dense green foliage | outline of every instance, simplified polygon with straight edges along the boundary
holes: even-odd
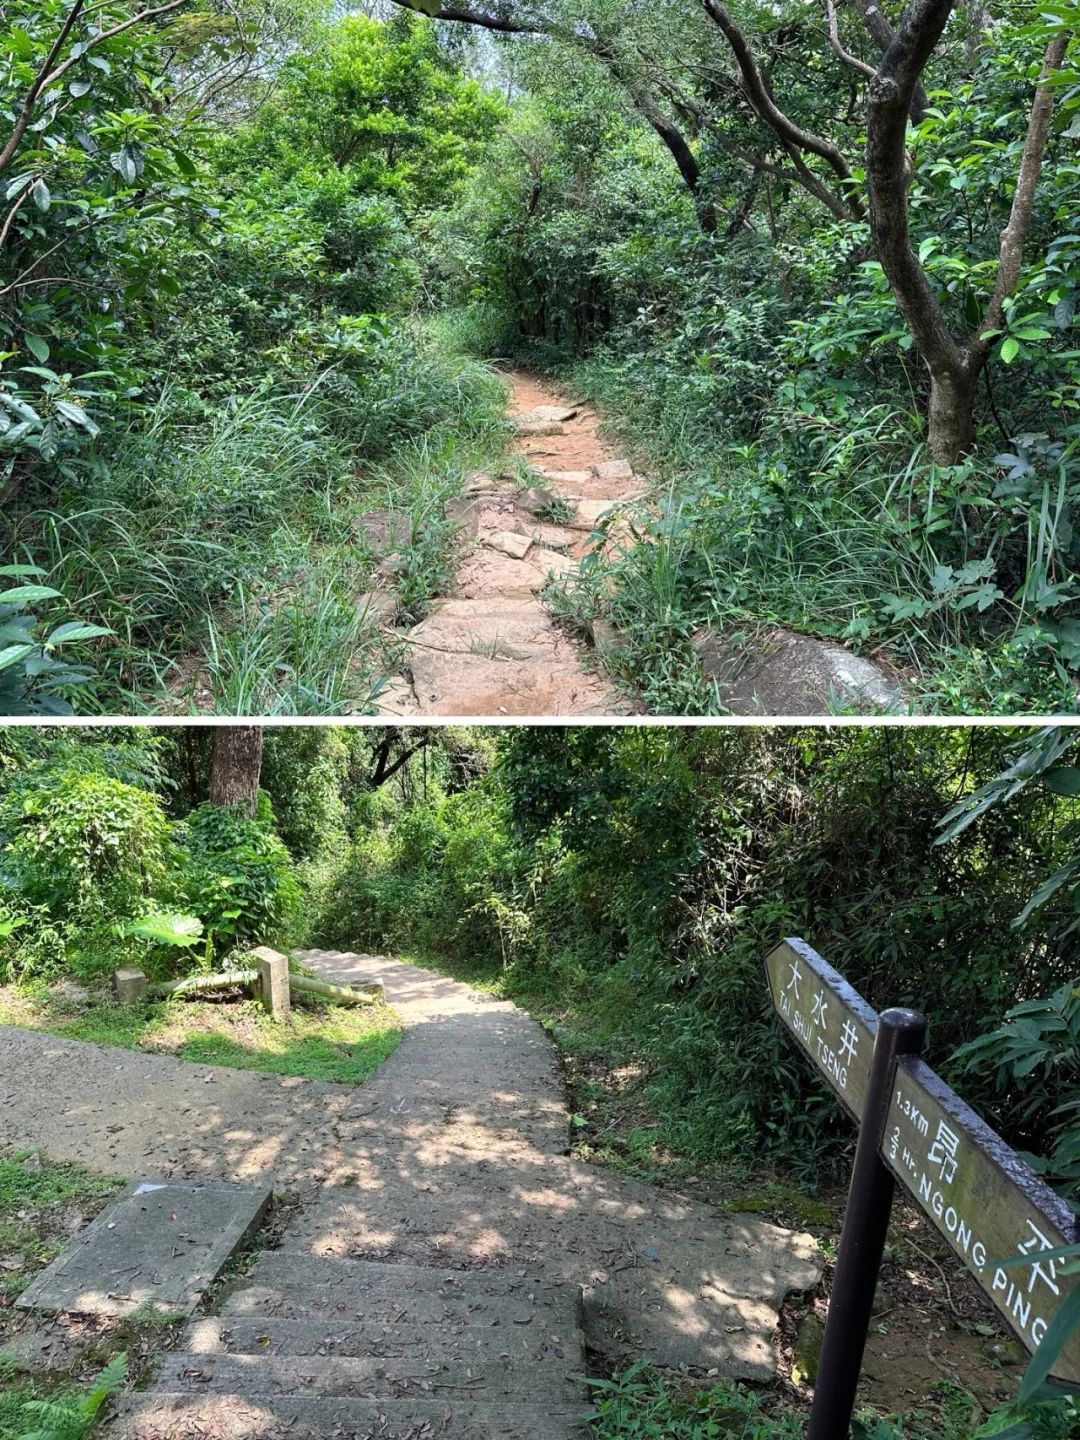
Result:
[[[1070,903],[1045,907],[1018,929],[1011,924],[1050,869],[1070,853],[1070,802],[1033,787],[946,845],[938,845],[939,822],[952,801],[1003,766],[1011,739],[1007,731],[674,731],[588,729],[507,731],[488,779],[457,794],[436,796],[357,833],[352,854],[328,887],[316,933],[324,944],[431,951],[471,974],[497,974],[503,987],[585,1034],[583,1043],[642,1067],[644,1096],[662,1119],[661,1141],[693,1167],[718,1158],[737,1165],[750,1154],[810,1177],[851,1142],[847,1121],[776,1025],[762,978],[762,957],[783,935],[798,934],[817,946],[876,1005],[915,1004],[931,1016],[933,1057],[1024,1149],[1043,1150],[1051,1109],[1076,1091],[1064,1064],[1025,1077],[1023,1097],[1008,1098],[989,1075],[962,1072],[949,1060],[956,1048],[999,1024],[1009,1007],[1076,980],[1079,963]]]
[[[516,5],[557,38],[555,43],[507,42],[524,95],[492,154],[440,225],[433,261],[448,299],[472,289],[460,330],[479,348],[568,368],[577,386],[616,418],[622,435],[670,486],[654,538],[579,586],[574,613],[608,615],[627,632],[621,667],[665,713],[700,713],[711,704],[687,641],[694,627],[778,622],[870,650],[886,645],[897,663],[917,669],[924,705],[943,710],[1043,711],[1076,706],[1070,674],[1080,662],[1076,548],[1078,357],[1075,323],[1080,247],[1073,221],[1080,197],[1072,154],[1080,95],[1075,66],[1065,65],[1020,278],[992,343],[976,401],[977,439],[970,453],[934,466],[923,447],[928,373],[895,299],[865,218],[824,203],[786,162],[784,147],[749,105],[726,42],[698,7],[672,1],[643,9],[591,1],[572,10],[554,5]],[[929,104],[907,141],[916,169],[907,207],[914,246],[947,324],[958,337],[976,335],[997,274],[998,235],[1008,218],[1033,86],[1046,36],[1072,23],[1064,10],[1044,6],[1044,22],[993,4],[953,20],[925,75]],[[734,11],[786,115],[842,148],[860,186],[866,84],[832,52],[820,14],[785,5]],[[701,178],[692,194],[650,118],[649,104],[687,139]],[[841,10],[842,44],[868,61],[877,58],[854,7]],[[810,181],[831,178],[809,152]],[[719,223],[701,225],[703,206]]]
[[[213,708],[225,713],[332,713],[368,708],[393,662],[363,606],[378,559],[364,538],[363,515],[388,506],[410,517],[406,564],[396,582],[406,614],[416,614],[445,579],[451,534],[442,507],[469,473],[500,454],[502,387],[475,357],[512,356],[567,371],[665,484],[651,535],[631,554],[594,562],[563,603],[579,623],[601,613],[628,633],[616,667],[659,710],[701,713],[717,707],[688,640],[696,628],[785,625],[891,656],[924,708],[978,712],[1073,710],[1080,655],[1076,457],[1080,388],[1076,327],[1080,179],[1072,156],[1080,105],[1075,43],[1058,57],[1018,272],[995,301],[1000,237],[1013,205],[1046,46],[1075,23],[1068,6],[959,8],[932,52],[906,142],[913,172],[904,207],[926,293],[959,350],[982,347],[962,409],[974,408],[973,444],[925,448],[931,359],[899,301],[894,269],[867,204],[867,70],[880,58],[854,7],[840,7],[835,45],[817,11],[734,5],[753,64],[810,148],[771,126],[710,7],[679,0],[639,8],[600,0],[497,0],[486,13],[518,34],[431,20],[419,0],[334,19],[323,0],[176,0],[145,20],[132,0],[9,0],[0,66],[0,467],[4,558],[27,569],[0,599],[0,710]],[[40,77],[25,134],[11,127]]]
[[[166,978],[198,962],[209,968],[213,953],[228,955],[243,940],[268,941],[286,936],[295,922],[299,894],[287,850],[275,834],[270,809],[257,820],[221,807],[201,806],[183,820],[169,821],[157,786],[168,787],[160,762],[161,740],[148,732],[130,732],[93,744],[8,731],[0,749],[0,978],[49,981],[67,973],[86,981],[103,982],[119,964],[136,963],[156,978]],[[206,941],[195,950],[139,935],[138,921],[178,912],[198,919]]]
[[[197,685],[225,712],[325,712],[366,706],[386,669],[374,623],[356,599],[370,588],[374,561],[356,521],[374,507],[409,514],[419,557],[403,580],[407,605],[422,607],[447,540],[441,502],[501,441],[501,387],[481,368],[433,346],[415,313],[421,276],[412,228],[433,202],[452,195],[502,114],[500,103],[442,54],[430,26],[404,16],[388,26],[352,16],[330,26],[319,9],[298,3],[230,9],[179,0],[170,13],[71,54],[72,64],[10,163],[4,219],[7,285],[0,292],[0,484],[6,485],[3,548],[34,571],[38,594],[11,595],[12,618],[0,607],[0,676],[19,679],[7,711],[70,705],[113,712],[192,701]],[[0,109],[14,109],[70,5],[9,5],[8,65],[0,68]],[[120,0],[76,21],[84,46],[108,18],[120,24],[138,10]],[[98,676],[61,664],[56,646],[91,649]]]

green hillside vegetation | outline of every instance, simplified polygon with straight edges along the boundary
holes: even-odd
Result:
[[[603,617],[627,632],[617,676],[657,711],[701,714],[718,706],[690,640],[696,629],[785,626],[890,658],[919,708],[950,713],[1075,711],[1080,651],[1075,520],[1080,356],[1076,340],[1079,81],[1069,6],[889,7],[663,3],[637,8],[599,0],[500,0],[438,20],[426,0],[336,18],[324,0],[175,0],[142,12],[131,0],[9,0],[0,45],[0,526],[0,712],[218,710],[222,713],[342,713],[373,708],[398,645],[363,602],[377,561],[365,517],[399,513],[410,537],[391,580],[405,618],[418,618],[452,572],[453,528],[443,508],[476,471],[500,466],[508,431],[496,359],[557,374],[592,403],[659,486],[659,511],[643,544],[590,565],[557,604],[579,626]]]

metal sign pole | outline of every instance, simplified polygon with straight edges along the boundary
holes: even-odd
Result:
[[[901,1055],[918,1055],[926,1042],[926,1018],[911,1009],[893,1008],[880,1013],[862,1116],[810,1419],[807,1428],[807,1440],[847,1440],[893,1199],[894,1178],[879,1156],[892,1094],[896,1062]]]

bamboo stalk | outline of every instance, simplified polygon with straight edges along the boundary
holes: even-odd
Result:
[[[172,997],[209,992],[237,987],[251,987],[258,981],[258,972],[254,970],[239,970],[208,975],[194,975],[180,980],[154,983],[147,988],[150,995]]]
[[[294,993],[299,992],[300,996],[309,995],[338,1004],[363,1006],[374,1004],[382,995],[382,985],[375,985],[361,989],[345,986],[337,985],[310,977],[294,975],[290,977],[290,987]]]

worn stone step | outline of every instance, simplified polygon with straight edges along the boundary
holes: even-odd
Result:
[[[266,1286],[249,1286],[229,1296],[220,1312],[227,1316],[272,1316],[287,1319],[333,1318],[348,1321],[372,1320],[378,1322],[418,1324],[525,1325],[537,1310],[527,1299],[465,1295],[410,1295],[405,1291],[395,1294],[369,1295],[340,1288],[330,1293],[288,1291]],[[551,1325],[562,1324],[553,1317]]]
[[[243,1287],[229,1296],[221,1312],[228,1315],[274,1315],[294,1319],[334,1315],[361,1321],[426,1324],[452,1322],[483,1325],[526,1325],[566,1331],[576,1326],[581,1292],[571,1286],[541,1287],[534,1277],[515,1271],[448,1271],[421,1266],[313,1256],[305,1253],[267,1252],[255,1263]]]
[[[276,1395],[305,1394],[353,1398],[401,1399],[410,1396],[468,1400],[474,1397],[511,1399],[518,1403],[546,1400],[558,1407],[579,1404],[583,1399],[582,1383],[569,1377],[581,1369],[580,1356],[564,1355],[564,1359],[529,1357],[524,1362],[511,1356],[509,1327],[500,1327],[507,1342],[506,1358],[472,1359],[452,1356],[448,1359],[333,1355],[215,1354],[175,1351],[166,1356],[156,1383],[169,1392]]]
[[[325,1318],[316,1321],[212,1316],[198,1318],[185,1331],[185,1345],[194,1355],[241,1354],[303,1357],[331,1355],[385,1360],[422,1358],[438,1364],[453,1362],[482,1365],[495,1361],[504,1366],[549,1361],[580,1366],[581,1333],[574,1314],[572,1328],[538,1328],[532,1324],[507,1327],[450,1323],[436,1327],[385,1322],[328,1323]]]
[[[453,599],[442,602],[410,633],[410,640],[416,646],[462,654],[499,654],[513,658],[553,658],[558,647],[558,637],[541,602],[533,597],[491,597],[480,599]]]
[[[600,678],[585,672],[565,637],[558,642],[562,658],[516,659],[475,654],[455,654],[414,649],[409,656],[418,713],[448,716],[559,716],[621,713],[618,701]]]
[[[198,1397],[176,1392],[128,1394],[116,1405],[116,1419],[109,1432],[111,1440],[247,1440],[391,1440],[574,1440],[582,1431],[573,1426],[585,1407],[554,1410],[546,1405],[521,1405],[498,1402],[421,1399],[387,1400],[326,1397],[211,1395]]]
[[[539,1277],[522,1266],[484,1269],[457,1269],[379,1262],[347,1258],[316,1258],[306,1252],[284,1249],[262,1251],[246,1277],[254,1284],[266,1283],[298,1290],[321,1292],[327,1287],[356,1287],[366,1294],[457,1295],[492,1297],[531,1297],[565,1301],[574,1292],[572,1287],[544,1285]]]

